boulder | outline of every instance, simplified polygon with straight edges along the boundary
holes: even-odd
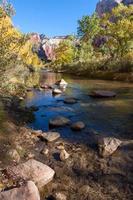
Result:
[[[109,98],[117,96],[116,95],[116,93],[112,91],[96,90],[94,92],[93,90],[90,94],[91,97],[96,98]]]
[[[40,200],[40,197],[39,192],[35,184],[33,183],[35,182],[29,181],[25,184],[25,185],[18,188],[11,189],[7,191],[1,192],[0,195],[0,200]]]
[[[80,131],[85,128],[85,124],[82,122],[81,121],[74,123],[73,125],[72,123],[71,129],[74,131]]]
[[[62,94],[62,91],[60,89],[55,88],[55,90],[54,88],[52,92],[54,95],[58,94]]]
[[[43,139],[47,140],[49,142],[53,142],[59,138],[60,136],[61,135],[57,132],[47,132],[47,133],[42,135]]]
[[[77,103],[77,100],[74,98],[66,98],[65,100],[64,98],[64,103],[67,104],[73,104]]]
[[[26,162],[13,167],[9,167],[9,169],[7,169],[7,172],[9,175],[14,177],[15,176],[19,178],[21,178],[25,180],[30,180],[34,182],[35,182],[36,186],[37,184],[38,188],[40,188],[49,183],[53,178],[55,173],[53,169],[52,169],[48,166],[44,164],[33,159],[31,159]]]
[[[122,143],[122,141],[118,139],[109,137],[104,137],[106,138],[101,138],[98,140],[99,152],[102,157],[103,155],[103,157],[112,155]]]
[[[70,157],[70,154],[67,153],[65,149],[63,149],[62,151],[61,149],[60,156],[60,160],[63,161],[64,161]]]
[[[70,120],[64,117],[59,116],[55,118],[54,118],[49,121],[49,125],[54,127],[58,127],[68,125],[70,122]]]

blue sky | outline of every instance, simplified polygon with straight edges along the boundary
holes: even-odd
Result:
[[[89,15],[93,13],[95,9],[97,1],[99,0],[10,0],[10,1],[14,6],[16,11],[16,15],[13,19],[14,24],[22,31],[26,33],[30,32],[34,32],[46,34],[47,36],[64,35],[76,33],[77,29],[77,20],[81,18],[84,15]]]

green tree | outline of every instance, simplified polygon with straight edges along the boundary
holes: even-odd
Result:
[[[96,13],[95,13],[91,16],[83,16],[83,18],[82,19],[78,21],[78,36],[82,38],[83,41],[87,41],[90,40],[92,42],[95,37],[99,34],[101,28],[100,27],[100,19]]]
[[[127,6],[125,6],[121,4],[121,5],[113,9],[111,13],[106,13],[102,19],[101,20],[102,28],[103,26],[101,33],[106,39],[107,40],[105,44],[104,43],[105,48],[107,48],[109,53],[110,53],[111,58],[113,57],[120,58],[124,56],[127,53],[132,50],[131,48],[131,44],[133,41],[133,15],[132,17],[133,9],[133,5]]]

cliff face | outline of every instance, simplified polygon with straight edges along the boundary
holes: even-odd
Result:
[[[128,5],[133,4],[133,0],[100,0],[97,4],[96,8],[96,12],[97,12],[99,16],[102,16],[103,13],[108,12],[109,12],[115,7],[121,3],[125,4],[123,5]]]

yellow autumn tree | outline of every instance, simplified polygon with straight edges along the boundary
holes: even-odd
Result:
[[[75,53],[74,52],[74,48],[71,43],[71,41],[67,40],[65,42],[65,40],[61,42],[60,42],[59,46],[55,49],[55,59],[54,63],[56,67],[57,66],[58,68],[72,62],[74,58]]]

